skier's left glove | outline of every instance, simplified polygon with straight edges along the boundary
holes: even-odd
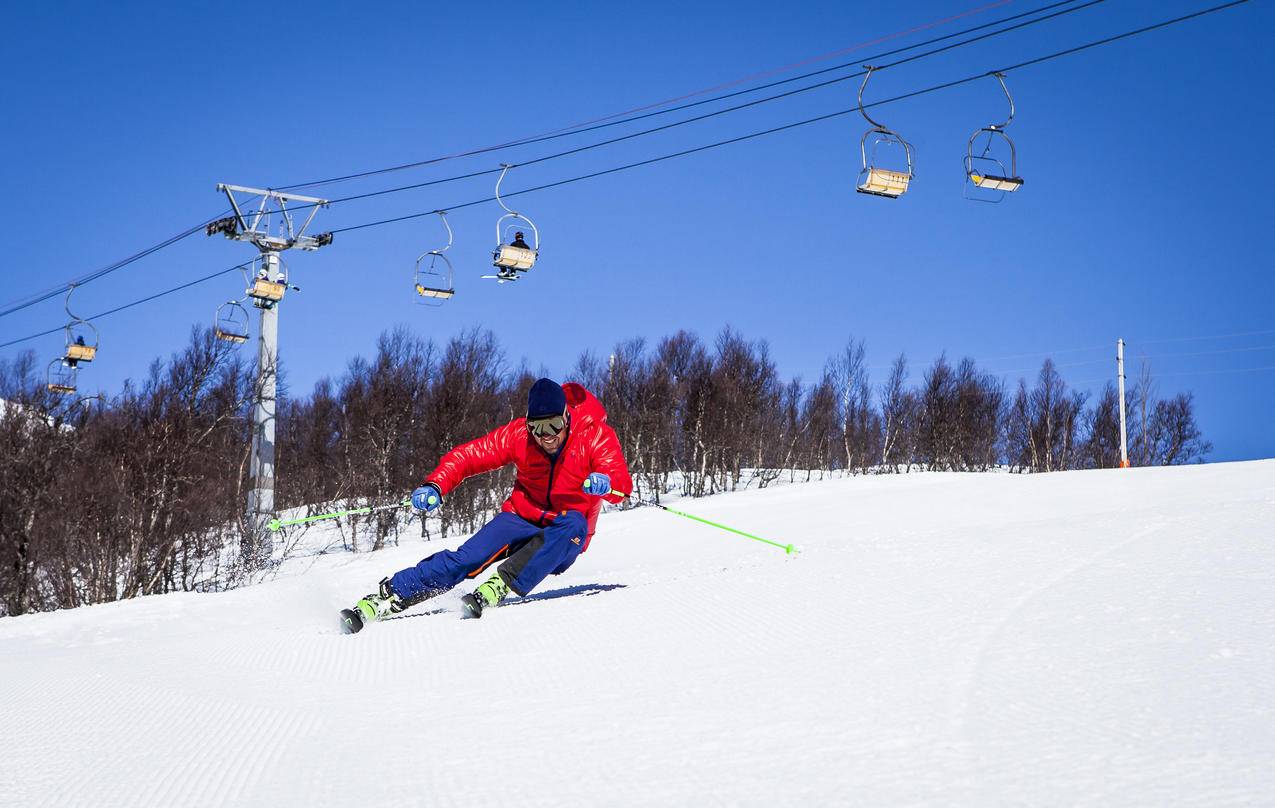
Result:
[[[442,495],[438,487],[430,482],[414,490],[411,497],[412,506],[417,510],[432,513],[441,505]]]
[[[594,496],[604,496],[611,493],[611,489],[610,478],[606,473],[594,472],[589,474],[582,487],[585,492]]]

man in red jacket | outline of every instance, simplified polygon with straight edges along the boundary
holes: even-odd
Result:
[[[356,610],[363,623],[400,611],[477,576],[497,562],[502,562],[490,577],[462,599],[467,616],[480,617],[484,608],[498,605],[511,590],[524,597],[549,574],[562,574],[588,546],[603,500],[618,504],[633,487],[618,439],[600,402],[580,384],[561,385],[542,377],[529,391],[527,417],[516,419],[482,437],[449,451],[412,496],[412,506],[427,513],[435,511],[448,493],[468,477],[514,463],[517,471],[514,488],[498,515],[457,549],[440,551],[382,581],[378,591],[357,602]],[[347,619],[347,630],[358,631]]]

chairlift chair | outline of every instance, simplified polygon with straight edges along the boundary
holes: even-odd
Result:
[[[270,304],[276,303],[282,299],[286,290],[286,284],[281,282],[273,281],[263,278],[255,278],[252,287],[247,290],[247,294],[255,300]]]
[[[1017,173],[1015,144],[1004,131],[1014,117],[1015,106],[1004,80],[1004,74],[996,72],[989,74],[997,78],[1010,105],[1008,120],[999,124],[990,124],[975,131],[969,139],[964,164],[968,182],[965,197],[974,201],[1000,202],[1005,194],[1016,191],[1022,187],[1024,181]],[[1009,146],[1010,168],[1006,170],[1003,162],[991,152],[993,141],[998,135]],[[990,198],[969,194],[971,185],[976,188],[996,192],[996,197]],[[983,133],[988,137],[981,154],[975,154],[975,142]]]
[[[80,323],[68,324],[65,329],[66,333],[66,347],[65,358],[72,363],[84,362],[91,362],[95,358],[98,345],[98,334],[96,328],[86,321]],[[92,337],[91,343],[85,338],[90,333]]]
[[[249,338],[249,318],[246,310],[241,303],[235,300],[231,300],[220,305],[216,311],[214,327],[214,335],[217,339],[236,344],[242,344],[247,342]]]
[[[913,158],[911,145],[899,135],[871,118],[863,105],[863,92],[872,73],[879,68],[865,66],[867,71],[858,93],[859,111],[872,126],[861,138],[861,148],[862,168],[859,174],[856,192],[889,198],[897,198],[906,192],[913,177]],[[878,149],[882,147],[897,147],[902,149],[906,162],[906,171],[878,165]],[[875,135],[870,157],[866,141]]]
[[[281,301],[288,287],[287,280],[287,267],[280,257],[279,264],[281,271],[281,277],[277,280],[267,277],[264,263],[253,278],[248,278],[245,269],[245,277],[249,285],[245,292],[247,296],[253,299],[253,304],[259,308],[269,308]],[[252,263],[255,267],[260,259]]]
[[[516,279],[516,272],[526,272],[533,267],[538,256],[539,238],[537,227],[529,218],[507,207],[500,196],[500,186],[506,173],[512,166],[508,164],[502,164],[502,171],[496,185],[496,200],[506,212],[496,222],[497,245],[493,253],[493,265],[499,272],[495,277],[500,283]],[[529,228],[533,236],[533,242],[526,246],[515,246],[516,234]],[[510,233],[514,233],[514,238],[510,238]]]
[[[512,222],[504,226],[504,233],[502,238],[498,239],[498,246],[493,253],[493,266],[520,271],[528,271],[533,267],[538,255],[538,237],[532,224],[533,244],[526,247],[515,246],[513,242],[517,240],[516,234],[523,232],[523,226]],[[518,216],[516,217],[530,224],[530,220]],[[507,214],[502,220],[511,217]],[[512,230],[514,237],[509,237]],[[498,233],[500,228],[498,224]]]
[[[444,301],[454,296],[454,271],[451,263],[444,253],[453,245],[453,233],[447,220],[445,211],[438,211],[448,234],[448,244],[444,247],[423,253],[416,261],[414,281],[414,286],[424,305],[439,306]]]
[[[455,293],[453,281],[454,273],[451,263],[441,252],[432,251],[417,258],[415,288],[420,297],[441,301],[452,298]],[[422,269],[422,263],[427,256],[431,261]]]
[[[69,288],[64,304],[64,308],[71,319],[64,328],[66,347],[63,359],[73,368],[78,362],[91,362],[95,357],[99,342],[99,335],[97,329],[89,321],[74,314],[69,308],[70,298],[76,287],[73,283]]]
[[[52,361],[48,367],[46,378],[46,387],[50,392],[61,395],[75,394],[77,387],[77,370],[75,365],[70,363],[66,358],[60,358]]]

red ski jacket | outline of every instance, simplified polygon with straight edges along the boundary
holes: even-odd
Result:
[[[610,476],[612,490],[626,495],[632,492],[632,482],[616,433],[606,422],[606,412],[600,402],[578,383],[563,384],[570,416],[567,438],[555,458],[551,458],[532,438],[522,416],[482,437],[459,446],[444,455],[436,469],[427,476],[426,482],[435,484],[444,496],[469,476],[494,470],[510,463],[516,464],[516,479],[513,491],[502,505],[502,511],[513,513],[536,524],[547,525],[562,511],[576,511],[586,516],[589,531],[582,552],[594,533],[602,498],[615,504],[623,500],[622,495],[592,496],[581,488],[590,472],[601,472]]]

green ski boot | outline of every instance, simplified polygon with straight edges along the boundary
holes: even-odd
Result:
[[[341,610],[343,633],[357,633],[368,623],[382,619],[390,614],[401,612],[406,608],[406,603],[390,588],[390,579],[387,577],[381,581],[377,593],[369,594],[355,604],[354,609]]]
[[[497,606],[508,594],[510,590],[498,571],[477,587],[474,592],[463,597],[462,602],[466,617],[480,618],[485,608]]]

